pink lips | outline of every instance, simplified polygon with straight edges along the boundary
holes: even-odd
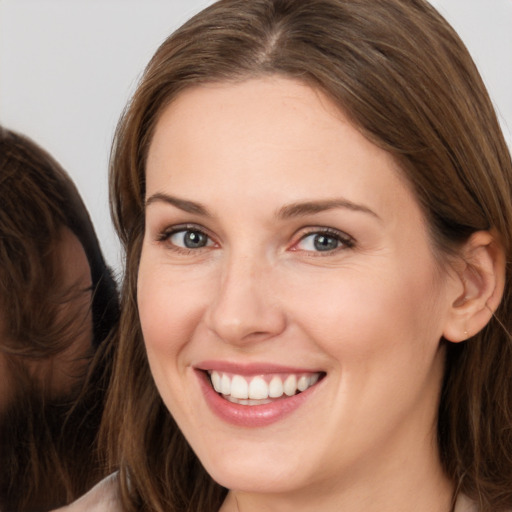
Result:
[[[279,398],[269,403],[249,406],[231,402],[224,398],[212,388],[207,372],[209,370],[221,371],[245,376],[266,375],[275,373],[290,374],[315,373],[310,370],[299,369],[277,365],[267,365],[255,364],[243,365],[214,361],[205,361],[196,366],[196,372],[204,395],[209,408],[221,419],[235,426],[248,427],[260,427],[269,425],[282,419],[290,414],[306,402],[315,392],[317,384],[298,394],[288,397]]]

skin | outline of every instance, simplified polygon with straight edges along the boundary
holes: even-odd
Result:
[[[449,512],[452,486],[441,470],[436,445],[436,416],[444,363],[443,334],[463,332],[454,319],[453,304],[465,293],[456,272],[443,267],[435,256],[421,209],[391,156],[365,139],[327,98],[304,84],[273,76],[234,84],[215,84],[187,90],[163,111],[150,146],[147,164],[146,225],[138,279],[138,307],[150,367],[161,396],[206,469],[217,482],[231,490],[221,511],[390,511]],[[225,423],[208,408],[197,375],[196,367],[206,360],[225,361],[239,365],[251,363],[278,364],[326,373],[300,408],[276,422],[256,429]],[[195,249],[185,248],[182,236],[186,227],[207,234],[207,245]],[[336,248],[323,252],[314,247],[315,234],[327,229]],[[200,204],[209,214],[166,200],[162,194]],[[289,206],[313,202],[324,206],[319,211]],[[326,209],[326,201],[342,202]]]

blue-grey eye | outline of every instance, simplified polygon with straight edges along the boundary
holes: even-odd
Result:
[[[321,251],[327,251],[335,249],[339,246],[340,242],[336,237],[322,234],[318,234],[314,236],[313,244],[316,250]]]
[[[185,230],[181,230],[174,233],[169,237],[170,242],[174,245],[178,247],[189,249],[197,249],[212,245],[212,242],[206,234],[200,231],[187,229]]]
[[[317,252],[324,252],[333,251],[343,245],[349,245],[341,237],[333,234],[317,232],[305,236],[299,241],[296,247],[298,250]]]

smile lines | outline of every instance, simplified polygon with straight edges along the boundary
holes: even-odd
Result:
[[[305,374],[290,374],[286,376],[275,375],[271,376],[257,376],[250,378],[235,374],[230,374],[217,371],[209,371],[210,380],[215,391],[221,394],[229,401],[243,405],[262,405],[282,397],[289,397],[304,391],[318,382],[321,375],[320,373]]]

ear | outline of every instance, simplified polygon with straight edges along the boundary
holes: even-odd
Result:
[[[503,294],[505,283],[505,252],[497,237],[488,231],[477,231],[471,236],[461,249],[460,254],[460,260],[454,266],[457,282],[455,297],[451,306],[448,319],[443,334],[444,338],[452,342],[461,342],[478,333],[489,321],[500,303]]]

